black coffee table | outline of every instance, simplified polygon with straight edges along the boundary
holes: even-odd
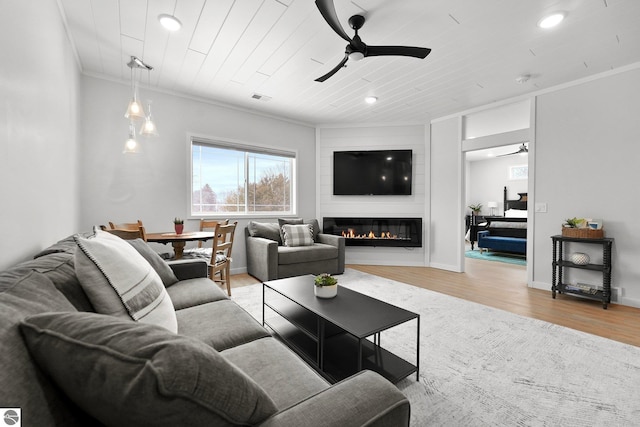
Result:
[[[308,275],[270,281],[263,283],[263,325],[267,326],[300,356],[331,382],[337,382],[364,369],[376,371],[395,384],[413,373],[419,378],[419,347],[420,315],[340,286],[336,297],[331,299],[316,298],[314,294],[314,275]],[[382,348],[380,341],[380,332],[414,319],[417,321],[415,365]],[[373,341],[366,338],[373,337]]]

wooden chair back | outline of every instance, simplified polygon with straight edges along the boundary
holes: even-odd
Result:
[[[226,285],[228,295],[231,296],[230,273],[231,256],[235,231],[237,225],[237,221],[230,224],[217,224],[213,241],[213,250],[209,266],[209,276],[211,280]],[[215,276],[219,274],[221,279],[216,280]]]
[[[224,225],[228,224],[229,220],[228,219],[224,220],[213,220],[201,219],[200,222],[200,226],[199,230],[202,231],[215,231],[217,225],[220,224]],[[202,248],[204,242],[200,241],[198,241],[198,248]]]
[[[131,240],[139,238],[146,241],[146,236],[144,231],[144,227],[140,227],[136,230],[118,229],[119,228],[111,229],[107,229],[103,231],[105,231],[126,240]]]
[[[146,233],[143,224],[141,220],[137,220],[137,223],[123,223],[115,224],[109,220],[109,229],[105,229],[105,230],[124,239],[133,239],[140,238],[146,241]]]

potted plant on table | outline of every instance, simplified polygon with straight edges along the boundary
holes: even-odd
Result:
[[[315,277],[314,284],[314,293],[316,297],[323,298],[334,298],[337,294],[338,282],[336,278],[327,273],[323,273]]]
[[[175,217],[174,222],[175,233],[179,235],[182,234],[184,227],[184,222],[181,218],[177,217]]]
[[[480,212],[482,208],[482,204],[478,203],[476,204],[472,204],[468,206],[471,210],[473,215],[478,215]]]

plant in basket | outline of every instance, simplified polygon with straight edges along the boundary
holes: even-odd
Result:
[[[563,223],[563,227],[572,228],[581,228],[584,223],[584,219],[575,217],[573,218],[566,219],[564,225]]]
[[[562,235],[566,237],[581,238],[604,238],[604,231],[601,229],[592,229],[588,227],[588,221],[583,218],[577,218],[575,217],[566,219],[564,224],[562,226]]]

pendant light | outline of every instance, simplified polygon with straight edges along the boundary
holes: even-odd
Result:
[[[140,132],[140,134],[147,137],[152,136],[158,136],[157,128],[152,118],[151,111],[151,101],[149,101],[148,106],[148,113],[142,126]]]
[[[151,99],[148,102],[147,114],[144,122],[141,127],[140,134],[146,137],[153,136],[158,136],[157,128],[152,118],[151,107]],[[148,85],[150,88],[150,71],[148,68]]]
[[[139,102],[137,92],[137,88],[134,68],[146,68],[149,72],[154,68],[144,63],[142,60],[132,55],[131,58],[127,65],[131,70],[131,76],[132,98],[128,106],[127,110],[125,114],[125,118],[130,119],[144,119],[145,115],[144,110],[141,103]]]
[[[134,72],[133,66],[131,65],[133,61],[133,56],[132,61],[126,65],[130,66],[131,73],[132,98],[128,106],[125,114],[125,118],[130,119],[141,119],[145,117],[144,111],[142,106],[137,97],[137,88],[135,83]]]
[[[153,68],[135,56],[130,56],[131,60],[126,64],[131,70],[131,76],[132,98],[127,109],[125,116],[129,121],[129,133],[123,151],[124,154],[139,153],[139,145],[135,134],[136,130],[134,121],[138,119],[144,119],[140,134],[145,136],[154,135],[158,135],[155,124],[152,119],[150,101],[148,107],[148,115],[146,115],[142,106],[138,99],[135,72],[134,68],[143,68],[148,71],[149,85],[150,87],[150,72]]]
[[[128,138],[125,143],[123,151],[124,154],[132,154],[139,153],[139,145],[135,138],[135,126],[133,122],[130,122],[129,127],[129,134]]]

